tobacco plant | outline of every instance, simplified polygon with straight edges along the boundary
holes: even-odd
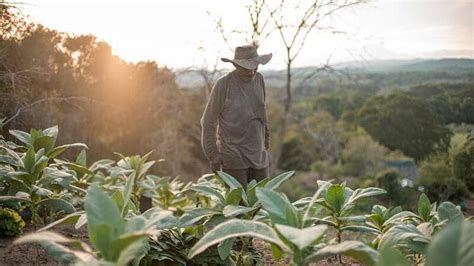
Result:
[[[57,126],[42,130],[38,130],[32,129],[29,133],[17,130],[10,130],[11,134],[24,144],[24,146],[4,141],[0,141],[0,183],[2,183],[0,202],[19,202],[23,204],[23,207],[31,211],[33,223],[38,223],[40,219],[40,212],[45,213],[41,216],[46,217],[46,212],[49,211],[53,214],[57,212],[73,213],[75,210],[74,206],[69,202],[63,199],[69,187],[67,185],[63,186],[61,182],[66,177],[71,175],[60,170],[54,165],[50,165],[50,161],[70,147],[80,147],[87,148],[85,144],[78,143],[59,146],[55,147],[58,130]]]
[[[63,263],[73,263],[85,265],[111,263],[118,265],[126,265],[129,263],[137,264],[146,253],[149,248],[148,241],[148,237],[156,235],[162,229],[172,228],[176,224],[176,220],[171,212],[155,208],[149,210],[141,215],[131,217],[127,219],[123,218],[119,209],[113,199],[109,197],[96,186],[92,186],[88,191],[87,198],[85,202],[85,208],[87,216],[87,223],[89,239],[93,246],[94,250],[84,243],[77,240],[69,239],[57,233],[46,231],[42,231],[23,236],[15,241],[14,244],[31,243],[37,243],[43,246],[54,258]],[[63,244],[72,245],[75,249],[70,248]]]

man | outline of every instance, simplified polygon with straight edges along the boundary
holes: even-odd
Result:
[[[269,160],[268,156],[269,140],[269,132],[265,104],[265,86],[263,76],[257,72],[259,64],[266,65],[271,59],[273,54],[258,55],[256,48],[250,45],[246,45],[235,48],[234,59],[221,58],[222,61],[231,63],[235,66],[235,70],[223,76],[215,83],[201,120],[202,132],[201,140],[203,150],[211,165],[211,171],[215,172],[221,170],[236,178],[245,188],[250,180],[255,179],[259,181],[268,176]]]

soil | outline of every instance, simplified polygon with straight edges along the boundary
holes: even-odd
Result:
[[[34,244],[11,245],[17,237],[7,237],[3,238],[0,238],[0,265],[62,265],[62,264],[53,259],[40,245]],[[61,225],[54,228],[54,231],[70,238],[79,239],[89,245],[91,245],[88,239],[86,226],[84,226],[79,230],[74,229],[73,225]],[[254,240],[254,247],[262,253],[264,257],[264,265],[289,265],[289,258],[283,258],[277,262],[274,260],[271,252],[270,245],[260,240]],[[324,266],[331,265],[361,265],[347,257],[342,257],[343,264],[333,260],[327,260],[310,265]],[[34,232],[35,228],[33,226],[29,226],[23,229],[23,235]]]
[[[17,237],[0,237],[0,265],[62,265],[62,264],[53,259],[40,245],[34,244],[11,245]],[[70,238],[78,239],[90,245],[88,239],[87,228],[84,226],[78,230],[74,229],[74,225],[59,225],[51,230]],[[35,232],[35,228],[32,226],[23,227],[23,235]]]
[[[289,265],[290,263],[288,258],[282,258],[280,261],[276,262],[273,258],[271,251],[270,244],[266,243],[261,240],[254,240],[253,243],[254,247],[258,250],[263,253],[264,257],[264,265],[274,265],[276,266]],[[356,261],[355,261],[348,257],[342,256],[342,264],[338,261],[333,258],[310,264],[312,266],[338,266],[342,265],[349,266],[356,266],[363,265]]]

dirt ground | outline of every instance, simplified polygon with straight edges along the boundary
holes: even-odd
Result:
[[[0,265],[62,265],[52,258],[40,245],[32,244],[12,245],[13,241],[17,238],[13,237],[0,237]],[[70,238],[80,239],[82,241],[90,245],[88,238],[86,226],[84,226],[79,230],[75,230],[73,226],[58,226],[52,230]],[[34,232],[35,228],[32,226],[28,226],[23,229],[23,235]]]
[[[0,238],[0,265],[62,265],[55,260],[39,245],[32,244],[12,245],[13,241],[17,238],[13,237],[4,238]],[[86,226],[82,227],[79,231],[75,230],[72,225],[70,226],[59,226],[53,230],[67,237],[78,239],[90,245],[88,240]],[[254,240],[254,245],[264,256],[265,265],[289,265],[289,260],[284,258],[280,262],[275,262],[273,258],[269,244],[259,240]],[[326,260],[312,265],[324,266],[331,265],[342,265],[336,261]],[[360,264],[349,259],[343,257],[343,265],[360,265]],[[23,229],[23,234],[31,233],[35,231],[33,227],[31,226]]]

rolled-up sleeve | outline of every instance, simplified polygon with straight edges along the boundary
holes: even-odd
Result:
[[[201,119],[201,125],[202,129],[201,142],[202,148],[206,157],[211,161],[218,155],[217,143],[217,130],[220,114],[224,105],[225,97],[225,88],[223,80],[219,79],[215,84],[211,91],[211,94]]]

